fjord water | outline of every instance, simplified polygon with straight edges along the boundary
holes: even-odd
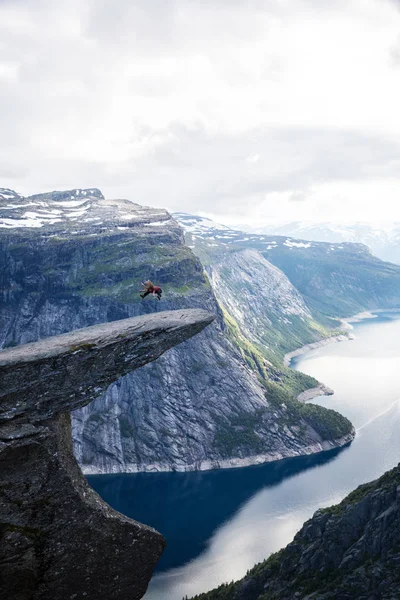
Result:
[[[146,600],[177,600],[212,588],[223,582],[240,578],[255,564],[290,542],[298,529],[319,508],[337,503],[359,484],[372,480],[400,461],[400,313],[380,313],[376,318],[364,320],[354,325],[355,339],[319,348],[299,357],[291,366],[315,377],[335,390],[334,396],[316,398],[314,402],[339,411],[352,421],[357,431],[356,439],[348,447],[309,457],[301,457],[253,467],[197,473],[171,473],[92,476],[88,478],[91,484],[114,508],[161,531],[167,539],[167,547],[145,596]]]

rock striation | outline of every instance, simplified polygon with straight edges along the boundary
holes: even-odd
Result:
[[[209,312],[195,309],[165,312],[98,325],[0,352],[0,571],[0,597],[16,600],[137,600],[143,596],[156,563],[165,545],[163,537],[151,528],[129,519],[111,509],[87,484],[73,455],[69,411],[87,405],[118,378],[156,359],[167,350],[195,335],[212,322],[215,317]]]

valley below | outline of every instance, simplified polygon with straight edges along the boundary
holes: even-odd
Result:
[[[314,398],[313,403],[337,410],[351,420],[357,430],[355,440],[344,448],[309,456],[289,459],[263,465],[244,468],[190,473],[124,474],[89,477],[90,484],[116,509],[159,530],[167,538],[167,547],[145,596],[146,600],[181,600],[211,589],[225,582],[239,579],[256,564],[289,543],[303,524],[318,508],[330,506],[340,501],[357,486],[378,477],[397,464],[400,453],[400,441],[397,434],[400,423],[400,374],[397,369],[400,352],[400,312],[378,312],[374,317],[354,324],[354,339],[317,348],[294,359],[292,366],[297,370],[316,378],[334,390],[334,395]]]

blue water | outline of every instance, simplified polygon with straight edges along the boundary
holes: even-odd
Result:
[[[317,508],[338,502],[357,485],[375,478],[399,462],[400,450],[400,314],[389,313],[354,324],[355,339],[323,347],[298,358],[292,366],[313,376],[336,390],[333,396],[316,398],[314,402],[338,410],[352,421],[357,431],[356,439],[348,447],[309,457],[301,457],[255,467],[194,473],[126,474],[88,477],[90,483],[106,501],[118,510],[161,531],[167,540],[167,547],[145,596],[146,600],[177,600],[213,588],[222,582],[240,578],[253,565],[288,543],[296,532]]]

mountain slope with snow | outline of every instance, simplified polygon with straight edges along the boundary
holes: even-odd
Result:
[[[52,192],[23,197],[13,191],[0,188],[0,229],[33,228],[50,229],[54,234],[71,231],[82,234],[87,230],[91,233],[126,226],[132,226],[136,223],[140,223],[144,226],[154,226],[161,225],[166,221],[171,219],[169,214],[161,209],[143,207],[126,200],[106,200],[98,188],[86,189],[77,189],[59,192]]]
[[[341,243],[346,242],[366,244],[372,253],[383,260],[400,264],[400,223],[379,223],[373,224],[360,222],[346,223],[324,222],[319,223],[305,222],[291,222],[279,225],[250,228],[243,228],[257,234],[280,235],[289,236],[306,240],[313,241]]]

